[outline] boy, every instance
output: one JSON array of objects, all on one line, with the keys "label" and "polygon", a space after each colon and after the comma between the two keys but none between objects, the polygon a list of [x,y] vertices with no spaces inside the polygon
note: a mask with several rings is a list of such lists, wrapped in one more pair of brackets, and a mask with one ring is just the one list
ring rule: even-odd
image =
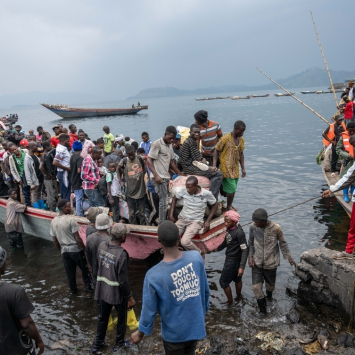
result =
[{"label": "boy", "polygon": [[113,217],[113,222],[118,223],[120,219],[119,203],[119,199],[118,195],[121,193],[121,189],[120,180],[116,172],[117,166],[118,165],[114,162],[110,162],[108,166],[109,171],[106,175],[107,189],[108,190],[109,202],[110,203],[112,207]]},{"label": "boy", "polygon": [[111,153],[113,149],[113,144],[115,139],[112,133],[110,133],[110,129],[109,127],[105,125],[102,130],[106,133],[105,134],[103,138],[104,142],[104,152],[105,156]]},{"label": "boy", "polygon": [[226,303],[233,303],[232,291],[230,285],[233,280],[235,283],[237,297],[236,300],[241,300],[242,278],[248,256],[248,251],[246,238],[243,230],[239,223],[240,215],[234,211],[227,211],[224,216],[225,224],[227,228],[225,238],[221,245],[213,251],[220,251],[226,248],[226,257],[221,276],[219,281],[228,299]]},{"label": "boy", "polygon": [[74,152],[70,159],[71,179],[71,184],[73,191],[75,195],[76,205],[75,204],[76,210],[76,215],[80,217],[84,216],[83,208],[82,206],[84,198],[84,191],[82,187],[81,170],[81,166],[83,159],[81,156],[82,149],[82,145],[81,141],[74,141],[72,148]]},{"label": "boy", "polygon": [[141,142],[139,147],[144,149],[146,155],[150,154],[149,153],[150,147],[152,143],[152,142],[149,137],[149,134],[146,132],[142,132],[141,136],[142,138],[142,142]]},{"label": "boy", "polygon": [[7,238],[9,242],[11,249],[20,249],[24,247],[23,244],[22,234],[24,231],[21,220],[20,213],[25,213],[27,206],[17,201],[18,193],[17,189],[12,189],[8,190],[9,198],[7,201],[6,213],[5,224],[4,222],[5,227],[5,231],[7,234]]}]

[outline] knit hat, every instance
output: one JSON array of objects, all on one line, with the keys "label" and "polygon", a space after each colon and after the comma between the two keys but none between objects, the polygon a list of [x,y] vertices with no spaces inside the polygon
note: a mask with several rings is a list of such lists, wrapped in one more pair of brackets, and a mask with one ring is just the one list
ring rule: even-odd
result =
[{"label": "knit hat", "polygon": [[203,123],[207,121],[208,117],[208,112],[203,110],[201,110],[196,113],[195,113],[194,117],[198,122]]},{"label": "knit hat", "polygon": [[20,146],[23,145],[27,147],[28,147],[28,141],[26,139],[22,139],[19,144]]},{"label": "knit hat", "polygon": [[90,207],[87,212],[85,212],[86,219],[87,218],[90,222],[91,223],[95,223],[96,219],[96,217],[100,214],[108,214],[109,210],[109,208],[105,207]]},{"label": "knit hat", "polygon": [[5,262],[7,257],[7,253],[5,249],[3,249],[0,245],[0,268],[2,267]]},{"label": "knit hat", "polygon": [[262,222],[267,220],[268,219],[268,215],[266,210],[261,208],[260,208],[256,210],[255,210],[252,216],[252,221],[255,222]]},{"label": "knit hat", "polygon": [[343,115],[339,114],[336,114],[334,117],[335,120],[344,119]]},{"label": "knit hat", "polygon": [[226,212],[225,211],[224,217],[227,217],[234,222],[239,222],[240,216],[236,211],[230,210]]},{"label": "knit hat", "polygon": [[128,225],[121,223],[117,223],[115,224],[114,224],[111,230],[111,233],[114,237],[119,238],[123,236],[124,235],[128,234],[130,232],[130,228]]},{"label": "knit hat", "polygon": [[73,146],[72,147],[74,151],[78,151],[82,150],[83,146],[82,147],[82,142],[77,140],[78,141],[74,141],[73,144]]},{"label": "knit hat", "polygon": [[102,213],[103,214],[99,214],[96,218],[95,224],[95,228],[98,230],[103,230],[107,229],[111,227],[113,223],[111,218],[106,214]]}]

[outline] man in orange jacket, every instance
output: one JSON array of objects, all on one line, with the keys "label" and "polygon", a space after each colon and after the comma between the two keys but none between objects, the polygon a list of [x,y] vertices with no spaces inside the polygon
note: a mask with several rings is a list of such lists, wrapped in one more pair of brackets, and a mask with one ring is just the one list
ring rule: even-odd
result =
[{"label": "man in orange jacket", "polygon": [[344,122],[343,121],[343,116],[339,114],[334,117],[335,123],[329,125],[326,129],[322,134],[323,138],[323,143],[327,148],[331,143],[332,147],[332,151],[331,172],[333,177],[335,176],[336,170],[336,166],[338,159],[338,155],[336,152],[336,145],[339,140],[340,136],[341,133],[346,131],[346,127]]}]

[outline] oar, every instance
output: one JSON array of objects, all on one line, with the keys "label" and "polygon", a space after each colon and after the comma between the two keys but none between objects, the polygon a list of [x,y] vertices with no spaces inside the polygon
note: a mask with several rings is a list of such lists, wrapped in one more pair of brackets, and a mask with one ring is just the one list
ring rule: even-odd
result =
[{"label": "oar", "polygon": [[261,70],[262,69],[257,68],[260,72],[270,80],[284,91],[290,95],[292,97],[299,102],[304,106],[314,113],[314,114],[320,118],[326,123],[329,125],[331,124],[323,117],[310,107],[304,103],[296,97],[290,92],[284,88],[272,79]]},{"label": "oar", "polygon": [[332,91],[333,92],[336,105],[338,108],[338,102],[331,76],[324,54],[320,40],[318,34],[316,27],[315,22],[313,18],[312,11],[310,11],[316,34],[319,45],[324,62],[329,78],[330,82],[330,86]]}]

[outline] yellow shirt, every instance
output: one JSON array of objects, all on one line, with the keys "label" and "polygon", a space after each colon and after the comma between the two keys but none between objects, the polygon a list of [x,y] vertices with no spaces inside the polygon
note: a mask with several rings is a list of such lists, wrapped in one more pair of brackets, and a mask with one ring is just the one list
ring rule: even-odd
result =
[{"label": "yellow shirt", "polygon": [[240,137],[239,144],[237,147],[231,133],[228,133],[221,138],[217,144],[215,148],[220,154],[221,170],[223,173],[223,177],[226,178],[236,179],[239,178],[239,169],[240,155],[244,150],[244,146],[245,142],[243,137]]}]

